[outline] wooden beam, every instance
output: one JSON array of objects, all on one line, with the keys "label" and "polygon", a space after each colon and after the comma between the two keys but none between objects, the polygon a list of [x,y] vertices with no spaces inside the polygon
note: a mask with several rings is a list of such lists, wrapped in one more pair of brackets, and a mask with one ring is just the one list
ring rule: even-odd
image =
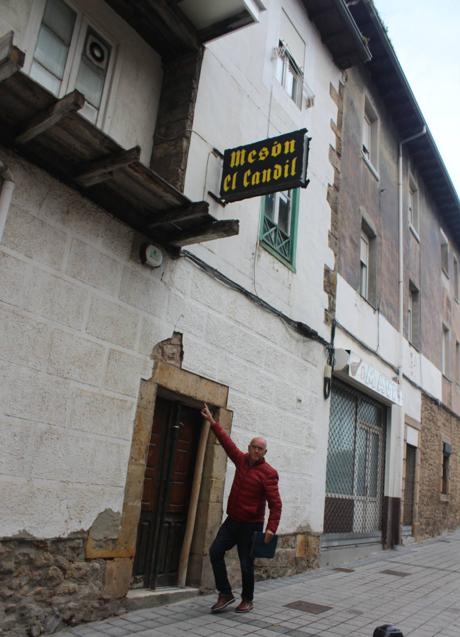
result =
[{"label": "wooden beam", "polygon": [[15,138],[15,143],[20,144],[25,144],[51,128],[58,122],[66,116],[81,109],[84,105],[85,101],[84,95],[75,90],[62,98],[56,101],[43,111],[33,117]]},{"label": "wooden beam", "polygon": [[152,219],[147,225],[147,229],[150,230],[157,227],[157,226],[169,223],[177,223],[186,220],[207,215],[209,210],[209,203],[202,201],[196,203],[192,203],[188,206],[184,207],[174,208],[159,212],[154,215]]},{"label": "wooden beam", "polygon": [[121,168],[126,167],[135,162],[139,161],[141,149],[138,145],[128,150],[123,150],[105,157],[88,163],[74,178],[78,184],[84,187],[89,187],[113,177],[113,172]]},{"label": "wooden beam", "polygon": [[14,33],[12,31],[7,33],[0,38],[0,82],[9,78],[22,68],[25,60],[25,53],[13,45],[13,39]]},{"label": "wooden beam", "polygon": [[197,227],[177,234],[166,239],[167,243],[175,247],[182,247],[188,245],[225,237],[237,235],[239,232],[239,220],[228,220],[218,221],[214,220],[204,224],[202,224]]}]

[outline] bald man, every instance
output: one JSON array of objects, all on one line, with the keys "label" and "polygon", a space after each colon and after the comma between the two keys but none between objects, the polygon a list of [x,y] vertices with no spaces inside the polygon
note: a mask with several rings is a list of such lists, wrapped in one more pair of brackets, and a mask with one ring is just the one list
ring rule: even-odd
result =
[{"label": "bald man", "polygon": [[265,461],[267,450],[266,440],[261,437],[254,437],[249,444],[247,454],[240,450],[212,415],[207,405],[204,404],[201,414],[210,424],[213,431],[229,457],[235,465],[236,471],[227,504],[227,518],[221,526],[210,549],[210,557],[218,593],[218,600],[211,608],[211,612],[216,613],[221,612],[236,600],[228,579],[225,561],[225,553],[236,545],[240,562],[242,578],[242,600],[235,610],[240,613],[252,611],[253,607],[254,585],[254,557],[250,554],[254,532],[263,531],[266,502],[270,511],[264,538],[267,543],[276,532],[280,518],[282,506],[278,488],[278,472]]}]

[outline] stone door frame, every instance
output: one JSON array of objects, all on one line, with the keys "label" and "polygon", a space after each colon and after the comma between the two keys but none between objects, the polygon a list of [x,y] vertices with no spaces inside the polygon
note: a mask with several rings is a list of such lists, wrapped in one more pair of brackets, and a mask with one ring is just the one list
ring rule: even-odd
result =
[{"label": "stone door frame", "polygon": [[[85,549],[86,559],[107,559],[105,593],[106,597],[123,597],[129,590],[139,522],[146,461],[152,428],[157,394],[167,396],[198,408],[205,402],[217,408],[217,417],[225,430],[230,433],[233,413],[226,408],[229,390],[226,386],[161,360],[156,360],[151,379],[141,381],[131,446],[119,533],[116,538],[98,540],[89,535]],[[211,432],[207,444],[197,512],[186,583],[204,590],[214,589],[214,582],[207,554],[209,545],[222,520],[224,486],[226,470],[226,454]]]}]

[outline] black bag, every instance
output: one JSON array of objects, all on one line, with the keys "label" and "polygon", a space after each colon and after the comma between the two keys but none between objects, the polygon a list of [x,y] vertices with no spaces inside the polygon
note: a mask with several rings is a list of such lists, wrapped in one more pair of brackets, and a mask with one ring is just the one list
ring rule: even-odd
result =
[{"label": "black bag", "polygon": [[276,534],[272,535],[271,539],[269,543],[264,543],[265,533],[263,532],[254,532],[252,545],[251,554],[254,558],[274,558],[275,552],[277,545],[278,537]]}]

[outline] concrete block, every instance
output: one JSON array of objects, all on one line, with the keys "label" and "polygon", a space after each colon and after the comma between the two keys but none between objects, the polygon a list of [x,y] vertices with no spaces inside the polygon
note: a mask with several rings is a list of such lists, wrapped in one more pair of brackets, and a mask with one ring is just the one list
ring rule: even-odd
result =
[{"label": "concrete block", "polygon": [[130,396],[136,397],[138,393],[140,381],[142,376],[148,377],[151,371],[151,361],[122,352],[114,350],[110,350],[104,378],[104,387],[112,391]]},{"label": "concrete block", "polygon": [[46,369],[51,341],[52,327],[48,324],[23,315],[5,306],[0,306],[0,358],[19,364],[23,364],[38,369]]},{"label": "concrete block", "polygon": [[117,437],[130,440],[132,436],[135,402],[132,400],[119,398],[78,387],[73,392],[70,403],[68,427],[74,430],[85,431],[100,435]]},{"label": "concrete block", "polygon": [[231,295],[226,287],[211,278],[207,275],[195,269],[192,277],[191,288],[191,297],[196,301],[213,309],[217,308],[222,315],[226,315],[228,307],[230,303]]},{"label": "concrete block", "polygon": [[117,292],[121,275],[122,266],[118,261],[104,254],[92,246],[77,239],[73,239],[71,247],[66,272],[71,277],[75,278],[101,290],[114,294]]},{"label": "concrete block", "polygon": [[172,336],[172,327],[168,324],[157,319],[152,318],[148,318],[144,316],[141,323],[140,334],[138,349],[139,352],[146,356],[150,356],[154,348],[159,342]]},{"label": "concrete block", "polygon": [[130,257],[134,235],[134,231],[126,225],[114,218],[106,214],[104,222],[104,230],[101,235],[100,244],[105,250],[109,251],[118,258],[127,259]]},{"label": "concrete block", "polygon": [[29,464],[32,448],[33,450],[35,435],[35,426],[22,420],[18,421],[5,417],[0,417],[0,474],[24,478],[28,477],[30,468]]},{"label": "concrete block", "polygon": [[0,300],[12,305],[21,306],[23,305],[26,286],[31,270],[31,265],[22,261],[0,250]]},{"label": "concrete block", "polygon": [[103,340],[130,349],[134,349],[135,345],[140,317],[139,313],[131,310],[119,304],[111,302],[102,298],[94,297],[91,304],[86,330],[90,334]]},{"label": "concrete block", "polygon": [[20,207],[12,206],[8,214],[3,239],[3,243],[10,248],[26,256],[56,269],[60,269],[63,262],[67,241],[67,233],[36,217]]},{"label": "concrete block", "polygon": [[209,347],[205,341],[187,335],[184,336],[184,353],[183,368],[192,371],[197,374],[210,378],[217,378],[217,373],[218,365],[215,347]]},{"label": "concrete block", "polygon": [[166,319],[171,324],[173,331],[178,331],[184,334],[192,334],[199,337],[203,337],[205,332],[208,311],[200,304],[192,302],[188,299],[174,292],[170,292],[168,300]]},{"label": "concrete block", "polygon": [[85,305],[87,298],[88,292],[79,286],[74,285],[58,277],[38,269],[34,269],[27,288],[27,295],[24,303],[25,309],[57,322],[76,329],[80,328],[83,322]]},{"label": "concrete block", "polygon": [[67,481],[77,483],[123,487],[125,480],[130,444],[126,441],[99,437],[54,427],[50,427],[42,432],[36,443],[31,461],[31,478],[36,479]]},{"label": "concrete block", "polygon": [[65,421],[68,407],[69,383],[62,379],[49,377],[49,375],[8,363],[0,363],[0,404],[5,415],[52,424],[62,425]]},{"label": "concrete block", "polygon": [[94,385],[98,385],[102,379],[105,360],[105,348],[82,337],[56,329],[53,333],[49,360],[48,371],[53,374],[60,377],[67,378]]},{"label": "concrete block", "polygon": [[167,300],[169,292],[165,285],[156,278],[154,271],[147,272],[141,265],[137,267],[125,267],[122,276],[119,299],[124,302],[146,312],[150,313],[159,318],[163,318],[166,313]]}]

